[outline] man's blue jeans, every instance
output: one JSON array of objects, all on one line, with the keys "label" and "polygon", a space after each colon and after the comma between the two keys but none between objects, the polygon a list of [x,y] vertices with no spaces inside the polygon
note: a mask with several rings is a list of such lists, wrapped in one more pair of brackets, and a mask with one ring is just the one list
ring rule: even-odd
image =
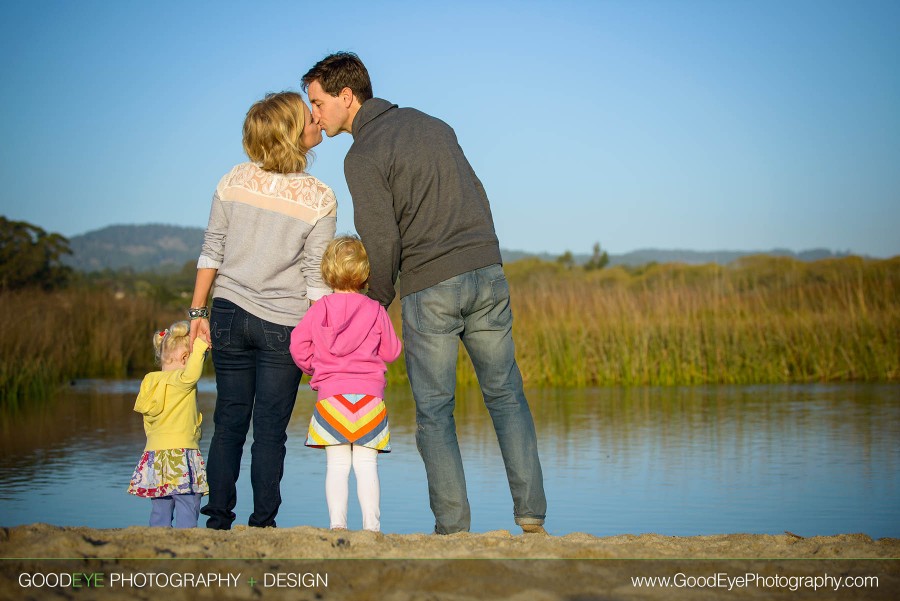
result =
[{"label": "man's blue jeans", "polygon": [[546,512],[546,500],[533,420],[523,389],[523,382],[515,360],[508,284],[501,266],[497,264],[462,274],[402,298],[402,317],[406,367],[416,405],[417,446],[426,467],[431,508],[436,520],[435,533],[446,534],[469,530],[471,521],[464,472],[456,431],[454,416],[458,346],[461,339],[472,361],[499,443],[512,495],[516,524],[543,524]]},{"label": "man's blue jeans", "polygon": [[235,518],[236,488],[243,448],[252,418],[254,442],[251,447],[251,483],[253,491],[254,510],[248,520],[249,526],[274,527],[276,515],[281,504],[280,483],[282,479],[287,437],[286,432],[294,405],[302,373],[289,354],[290,335],[293,328],[269,322],[256,317],[230,301],[216,298],[213,302],[210,323],[213,362],[216,370],[217,397],[214,415],[215,429],[207,461],[209,500],[201,512],[208,516],[207,528],[230,529]]}]

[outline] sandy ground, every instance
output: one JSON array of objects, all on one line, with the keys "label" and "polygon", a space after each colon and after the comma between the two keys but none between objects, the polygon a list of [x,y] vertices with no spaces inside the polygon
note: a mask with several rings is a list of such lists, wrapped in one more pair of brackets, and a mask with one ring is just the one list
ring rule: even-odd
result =
[{"label": "sandy ground", "polygon": [[[200,529],[181,531],[138,527],[105,530],[34,525],[0,529],[0,599],[270,599],[439,600],[498,599],[512,601],[595,601],[611,599],[900,599],[900,539],[873,539],[861,534],[806,538],[785,534],[776,536],[739,534],[687,537],[653,535],[598,537],[577,533],[561,536],[512,533],[505,531],[444,536],[380,534],[360,531],[337,532],[309,527],[263,530],[238,527],[228,533]],[[631,579],[644,576],[673,577],[671,587],[636,587]],[[862,588],[846,588],[872,575],[879,581]],[[70,584],[66,573],[80,575]],[[747,581],[732,580],[751,574]]]}]

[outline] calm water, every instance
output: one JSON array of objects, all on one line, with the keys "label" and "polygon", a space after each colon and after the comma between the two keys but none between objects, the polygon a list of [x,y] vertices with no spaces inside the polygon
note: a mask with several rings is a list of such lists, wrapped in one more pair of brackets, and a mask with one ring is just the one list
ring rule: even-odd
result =
[{"label": "calm water", "polygon": [[[547,529],[553,534],[584,532],[600,536],[654,532],[673,536],[744,532],[778,534],[786,530],[805,536],[860,532],[876,537],[900,537],[900,385],[804,385],[796,386],[556,390],[530,390],[529,399],[535,415],[549,505]],[[107,528],[146,524],[150,503],[124,492],[145,443],[140,417],[131,410],[140,381],[79,381],[57,398],[14,415],[0,416],[0,526],[38,522]],[[414,404],[406,388],[387,393],[394,451],[379,458],[382,487],[382,529],[391,533],[430,532],[433,527],[423,467],[414,443]],[[516,530],[505,475],[488,415],[476,391],[460,391],[457,418],[473,513],[472,531]],[[324,497],[324,453],[302,445],[314,397],[303,390],[290,426],[279,526],[328,526]],[[206,454],[213,429],[214,380],[202,380],[199,400],[206,419],[201,450]],[[245,523],[251,511],[248,438],[238,493],[238,523]],[[358,508],[351,492],[350,528],[360,528]]]}]

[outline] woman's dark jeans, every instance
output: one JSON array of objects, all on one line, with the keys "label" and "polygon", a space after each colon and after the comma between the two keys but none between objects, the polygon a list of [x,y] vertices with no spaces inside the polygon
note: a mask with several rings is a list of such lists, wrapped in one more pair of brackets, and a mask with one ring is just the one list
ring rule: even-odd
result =
[{"label": "woman's dark jeans", "polygon": [[210,323],[213,362],[216,370],[217,397],[214,415],[215,428],[208,456],[207,471],[210,491],[209,500],[201,512],[208,516],[207,528],[229,529],[235,519],[236,488],[243,448],[251,421],[253,425],[253,443],[251,447],[251,478],[254,506],[248,525],[258,527],[274,527],[276,515],[281,504],[280,485],[284,467],[286,432],[295,401],[302,373],[295,364],[289,352],[290,335],[293,328],[269,322],[256,317],[230,301],[218,298],[213,301]]}]

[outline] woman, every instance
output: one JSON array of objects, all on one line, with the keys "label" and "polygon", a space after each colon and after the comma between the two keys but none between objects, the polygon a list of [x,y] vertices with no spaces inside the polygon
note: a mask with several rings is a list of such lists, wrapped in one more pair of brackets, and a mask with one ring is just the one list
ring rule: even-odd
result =
[{"label": "woman", "polygon": [[[230,529],[235,518],[236,486],[244,442],[252,419],[253,435],[251,469],[254,509],[247,523],[256,527],[273,527],[281,501],[280,489],[285,453],[286,432],[302,374],[289,353],[290,333],[312,303],[330,291],[320,276],[320,257],[335,233],[337,203],[332,189],[305,172],[307,152],[322,141],[322,133],[298,93],[284,92],[268,95],[249,109],[243,126],[243,146],[251,162],[238,164],[217,185],[201,254],[191,309],[191,337],[200,336],[211,344],[217,387],[214,431],[207,463],[209,502],[201,511],[208,516],[207,528]],[[205,303],[215,283],[211,312]]]}]

